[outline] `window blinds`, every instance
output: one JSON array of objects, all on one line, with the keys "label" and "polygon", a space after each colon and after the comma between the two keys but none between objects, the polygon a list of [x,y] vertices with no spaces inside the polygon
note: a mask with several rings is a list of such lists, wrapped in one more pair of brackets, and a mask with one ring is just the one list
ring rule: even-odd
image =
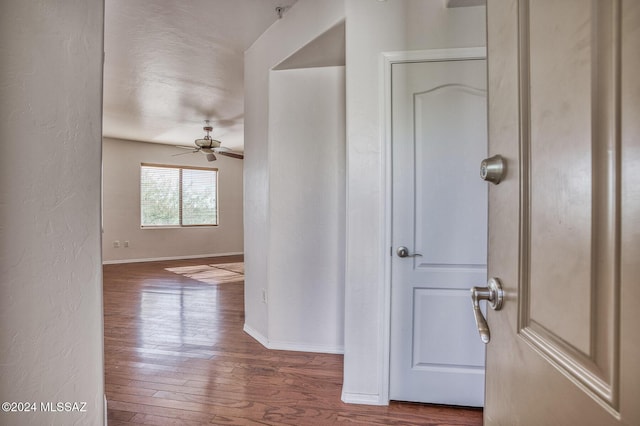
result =
[{"label": "window blinds", "polygon": [[217,189],[217,169],[212,169],[141,164],[140,190],[141,206],[141,227],[162,227],[218,225]]}]

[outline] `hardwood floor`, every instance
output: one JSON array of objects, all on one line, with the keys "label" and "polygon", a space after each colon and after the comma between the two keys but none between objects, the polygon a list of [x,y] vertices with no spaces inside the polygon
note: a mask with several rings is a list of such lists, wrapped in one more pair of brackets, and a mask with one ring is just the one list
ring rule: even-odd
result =
[{"label": "hardwood floor", "polygon": [[474,409],[453,409],[447,407],[405,403],[393,403],[387,407],[345,404],[340,401],[342,380],[342,355],[336,355],[268,350],[243,332],[244,308],[242,283],[207,284],[163,270],[170,267],[241,261],[238,257],[217,258],[113,265],[104,265],[105,377],[109,425],[195,425],[208,424],[231,425],[329,425],[343,422],[370,425],[482,425],[482,411]]}]

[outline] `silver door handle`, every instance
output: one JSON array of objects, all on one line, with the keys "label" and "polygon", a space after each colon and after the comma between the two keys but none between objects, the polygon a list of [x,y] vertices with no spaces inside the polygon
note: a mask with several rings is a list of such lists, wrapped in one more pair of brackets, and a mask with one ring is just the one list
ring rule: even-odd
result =
[{"label": "silver door handle", "polygon": [[412,257],[423,256],[419,253],[416,253],[410,254],[408,249],[406,247],[402,246],[400,248],[399,246],[396,252],[399,257],[404,258],[408,257]]},{"label": "silver door handle", "polygon": [[479,302],[481,300],[486,300],[489,306],[496,311],[502,309],[504,294],[500,280],[497,278],[490,278],[487,287],[475,287],[471,288],[471,295],[472,303],[476,325],[482,341],[486,344],[490,342],[490,332],[489,327],[480,309]]}]

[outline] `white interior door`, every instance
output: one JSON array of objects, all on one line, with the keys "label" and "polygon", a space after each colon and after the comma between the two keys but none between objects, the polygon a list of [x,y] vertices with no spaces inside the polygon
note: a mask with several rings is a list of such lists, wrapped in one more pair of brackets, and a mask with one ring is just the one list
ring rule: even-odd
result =
[{"label": "white interior door", "polygon": [[[477,337],[469,297],[469,285],[484,285],[486,278],[487,186],[478,178],[478,164],[487,154],[486,105],[486,64],[484,59],[394,63],[391,68],[392,166],[392,263],[390,365],[390,399],[482,407],[484,392],[484,346]],[[408,256],[403,257],[397,253],[406,246]]]},{"label": "white interior door", "polygon": [[508,160],[507,176],[499,185],[491,187],[489,198],[489,275],[500,278],[506,293],[502,311],[488,312],[492,339],[487,348],[487,389],[484,425],[640,425],[640,1],[534,0],[488,1],[489,138],[491,154],[500,154]]}]

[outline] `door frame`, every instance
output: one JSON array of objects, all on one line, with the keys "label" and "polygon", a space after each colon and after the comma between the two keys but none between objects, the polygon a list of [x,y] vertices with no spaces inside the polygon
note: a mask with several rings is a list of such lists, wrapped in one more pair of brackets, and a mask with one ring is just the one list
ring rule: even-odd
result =
[{"label": "door frame", "polygon": [[383,313],[382,326],[379,331],[381,344],[379,357],[382,362],[379,367],[380,399],[381,404],[389,404],[390,381],[391,297],[392,228],[392,117],[391,112],[392,90],[391,84],[392,68],[394,64],[422,62],[451,61],[461,60],[482,59],[487,60],[487,47],[471,47],[469,48],[455,48],[403,51],[383,52],[380,57],[379,73],[380,77],[380,91],[383,101],[380,105],[380,115],[382,148],[381,157],[384,176],[384,182],[382,186],[384,188],[382,212],[383,222],[383,246],[381,252],[381,265],[383,265],[383,283],[379,297],[380,303],[379,310]]}]

